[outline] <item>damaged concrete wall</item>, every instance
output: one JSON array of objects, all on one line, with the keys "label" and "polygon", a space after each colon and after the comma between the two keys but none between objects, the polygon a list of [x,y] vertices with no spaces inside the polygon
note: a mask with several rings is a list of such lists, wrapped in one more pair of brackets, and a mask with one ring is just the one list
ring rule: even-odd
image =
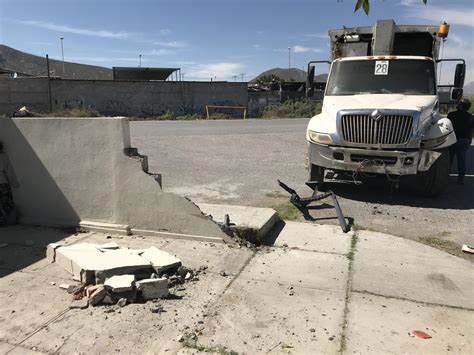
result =
[{"label": "damaged concrete wall", "polygon": [[27,224],[54,226],[77,226],[81,220],[128,225],[133,229],[170,232],[221,238],[223,234],[216,224],[204,216],[194,204],[181,196],[164,192],[153,176],[146,173],[142,168],[146,169],[147,163],[136,157],[127,156],[124,152],[133,152],[130,146],[129,120],[121,118],[0,118],[0,138],[10,159],[20,184],[19,188],[14,190],[14,199],[20,214],[20,222]]},{"label": "damaged concrete wall", "polygon": [[[166,82],[158,81],[154,82],[73,80],[51,80],[51,86],[53,110],[82,107],[91,108],[106,116],[136,116],[141,117],[158,116],[170,111],[178,115],[205,113],[205,105],[226,105],[247,106],[248,96],[246,83],[226,82]],[[47,112],[49,105],[46,78],[5,78],[0,80],[0,113],[10,116],[21,107],[25,106],[34,111]],[[242,111],[236,111],[240,116]]]}]

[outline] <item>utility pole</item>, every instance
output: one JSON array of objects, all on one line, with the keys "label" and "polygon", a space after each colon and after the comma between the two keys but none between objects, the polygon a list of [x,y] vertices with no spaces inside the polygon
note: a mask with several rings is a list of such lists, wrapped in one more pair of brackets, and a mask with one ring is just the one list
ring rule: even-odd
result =
[{"label": "utility pole", "polygon": [[245,73],[240,73],[239,75],[241,76],[241,80],[243,83],[244,79]]},{"label": "utility pole", "polygon": [[237,81],[238,75],[233,75],[232,77],[234,80],[235,83]]},{"label": "utility pole", "polygon": [[62,61],[63,79],[65,75],[65,71],[64,54],[63,43],[64,37],[60,37],[61,45]]},{"label": "utility pole", "polygon": [[292,68],[291,67],[291,47],[288,47],[288,69]]},{"label": "utility pole", "polygon": [[46,61],[47,71],[48,89],[49,108],[49,112],[52,112],[52,100],[51,87],[50,68],[49,61],[49,57],[47,53],[46,56]]},{"label": "utility pole", "polygon": [[139,67],[141,67],[142,61],[142,54],[139,54]]}]

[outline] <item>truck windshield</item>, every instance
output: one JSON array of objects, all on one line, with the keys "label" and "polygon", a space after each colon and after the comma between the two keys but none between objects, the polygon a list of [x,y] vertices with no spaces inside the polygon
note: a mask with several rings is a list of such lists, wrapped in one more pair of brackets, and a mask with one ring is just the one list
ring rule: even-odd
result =
[{"label": "truck windshield", "polygon": [[334,63],[331,72],[327,87],[326,95],[346,95],[369,94],[395,94],[418,95],[436,95],[436,86],[435,81],[434,62],[427,60],[396,59],[392,60],[361,60],[339,61]]}]

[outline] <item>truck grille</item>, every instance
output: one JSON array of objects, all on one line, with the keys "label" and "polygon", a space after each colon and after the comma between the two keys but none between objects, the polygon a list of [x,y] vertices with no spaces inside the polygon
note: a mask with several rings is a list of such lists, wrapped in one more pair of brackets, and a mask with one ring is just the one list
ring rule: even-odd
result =
[{"label": "truck grille", "polygon": [[346,142],[351,143],[375,145],[401,145],[407,143],[411,134],[413,125],[413,117],[408,115],[384,115],[377,121],[367,114],[360,115],[356,114],[352,115],[342,115],[342,132],[343,138]]}]

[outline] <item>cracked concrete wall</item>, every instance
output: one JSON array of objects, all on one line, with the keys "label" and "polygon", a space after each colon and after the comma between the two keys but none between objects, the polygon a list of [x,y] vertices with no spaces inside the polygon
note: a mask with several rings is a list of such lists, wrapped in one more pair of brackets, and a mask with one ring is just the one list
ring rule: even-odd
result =
[{"label": "cracked concrete wall", "polygon": [[[240,82],[173,82],[153,81],[149,82],[101,80],[51,80],[51,89],[53,110],[60,110],[80,107],[91,108],[106,116],[136,116],[141,117],[158,116],[170,111],[178,115],[193,114],[205,114],[205,105],[234,105],[246,107],[248,101],[247,84]],[[41,112],[48,112],[49,108],[47,78],[2,78],[0,82],[0,114],[11,115],[22,106],[26,106],[31,110]],[[242,110],[228,110],[227,113],[242,116]]]},{"label": "cracked concrete wall", "polygon": [[134,229],[169,232],[220,238],[224,236],[219,227],[212,221],[203,215],[197,206],[182,196],[164,192],[153,176],[142,170],[147,164],[137,157],[130,157],[130,136],[128,119],[122,118],[0,118],[0,136],[21,186],[14,190],[14,199],[19,211],[21,223],[48,226],[77,226],[80,221],[89,221],[129,225]]}]

